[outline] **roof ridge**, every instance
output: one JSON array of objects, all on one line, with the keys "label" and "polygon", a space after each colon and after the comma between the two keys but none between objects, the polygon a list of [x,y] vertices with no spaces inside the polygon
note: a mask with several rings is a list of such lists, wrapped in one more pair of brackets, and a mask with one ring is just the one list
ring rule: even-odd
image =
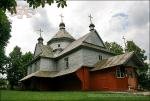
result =
[{"label": "roof ridge", "polygon": [[78,39],[69,44],[61,53],[59,53],[58,57],[59,56],[71,50],[72,49],[73,49],[81,45],[86,38],[87,38],[89,33],[87,34],[86,34]]}]

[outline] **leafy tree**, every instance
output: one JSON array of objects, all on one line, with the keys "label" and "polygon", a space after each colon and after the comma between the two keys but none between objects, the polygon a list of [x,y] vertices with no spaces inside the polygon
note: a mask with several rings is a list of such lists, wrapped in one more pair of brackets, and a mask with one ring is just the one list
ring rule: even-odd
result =
[{"label": "leafy tree", "polygon": [[11,12],[11,13],[15,13],[16,11],[15,6],[16,8],[16,4],[15,0],[1,0],[0,3],[0,73],[3,74],[5,73],[5,70],[4,65],[5,67],[7,57],[5,55],[5,51],[4,51],[6,44],[7,46],[8,41],[11,36],[10,34],[11,30],[11,24],[8,19],[5,13],[6,11],[7,10]]},{"label": "leafy tree", "polygon": [[148,57],[143,54],[145,54],[145,50],[142,49],[138,46],[132,41],[127,41],[127,43],[126,48],[128,52],[134,51],[135,53],[142,62],[144,62],[147,58]]},{"label": "leafy tree", "polygon": [[44,7],[46,3],[50,5],[54,3],[55,1],[57,3],[57,7],[62,7],[63,9],[66,5],[67,7],[66,0],[27,0],[27,3],[29,3],[29,6],[35,8],[39,7],[40,6]]},{"label": "leafy tree", "polygon": [[9,65],[7,69],[7,78],[9,82],[11,90],[12,88],[13,90],[15,85],[16,87],[18,84],[18,80],[21,79],[22,75],[21,74],[20,67],[21,69],[21,59],[22,53],[19,47],[17,46],[16,46],[13,51],[9,54]]},{"label": "leafy tree", "polygon": [[1,48],[0,51],[0,74],[2,74],[6,73],[6,65],[8,61],[7,62],[8,59],[5,55],[4,48]]},{"label": "leafy tree", "polygon": [[16,13],[16,7],[17,5],[15,0],[1,0],[0,3],[0,9],[5,12],[7,10],[11,12],[11,14],[14,13]]},{"label": "leafy tree", "polygon": [[0,89],[6,89],[7,87],[7,79],[5,78],[0,78]]},{"label": "leafy tree", "polygon": [[117,55],[122,54],[123,54],[123,50],[122,46],[121,46],[115,42],[110,42],[110,43],[106,41],[105,44],[105,45],[109,50]]},{"label": "leafy tree", "polygon": [[4,66],[6,62],[7,56],[6,58],[4,49],[8,42],[8,40],[10,37],[11,26],[9,21],[8,20],[7,16],[6,16],[4,11],[0,8],[0,73],[3,74],[5,73],[5,70]]},{"label": "leafy tree", "polygon": [[20,47],[16,46],[13,51],[9,54],[9,63],[7,69],[7,78],[9,82],[11,90],[12,88],[13,90],[14,86],[18,86],[18,81],[26,75],[27,71],[27,67],[25,66],[30,60],[31,62],[31,60],[33,56],[30,52],[28,52],[23,55],[22,54]]}]

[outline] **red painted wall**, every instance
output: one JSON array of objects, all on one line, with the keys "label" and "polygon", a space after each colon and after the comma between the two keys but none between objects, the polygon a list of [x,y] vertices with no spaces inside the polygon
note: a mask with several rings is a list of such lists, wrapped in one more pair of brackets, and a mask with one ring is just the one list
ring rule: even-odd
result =
[{"label": "red painted wall", "polygon": [[[97,71],[89,71],[89,67],[81,67],[81,68],[74,73],[73,73],[59,77],[51,79],[49,78],[31,78],[31,80],[26,81],[25,84],[28,88],[34,89],[45,90],[94,90],[99,91],[97,90],[106,91],[125,91],[129,89],[129,85],[131,89],[136,89],[138,84],[137,77],[132,77],[128,75],[123,78],[117,78],[116,75],[116,68],[118,67],[113,67]],[[127,72],[131,72],[135,71],[135,69],[131,67],[125,67],[127,71]]]},{"label": "red painted wall", "polygon": [[84,67],[80,68],[80,69],[76,71],[76,74],[80,80],[82,84],[82,88],[81,86],[82,90],[89,90],[89,71],[88,67]]},{"label": "red painted wall", "polygon": [[[105,90],[110,91],[124,91],[128,90],[128,88],[129,84],[135,87],[132,88],[136,88],[137,86],[137,78],[130,78],[127,76],[126,78],[126,76],[123,78],[117,78],[115,74],[116,72],[116,67],[111,67],[113,68],[102,69],[104,70],[90,72],[90,90],[98,90],[107,91]],[[134,69],[131,68],[133,67],[129,67],[125,69],[133,71]]]}]

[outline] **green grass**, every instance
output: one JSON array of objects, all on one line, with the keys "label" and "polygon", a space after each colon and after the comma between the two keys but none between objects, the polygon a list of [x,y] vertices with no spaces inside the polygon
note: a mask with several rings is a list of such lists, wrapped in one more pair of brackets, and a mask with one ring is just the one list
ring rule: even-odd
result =
[{"label": "green grass", "polygon": [[150,97],[148,96],[139,95],[135,95],[127,93],[119,93],[121,94],[116,93],[100,92],[75,92],[59,91],[56,92],[50,91],[45,92],[41,91],[14,91],[6,90],[2,90],[1,93],[0,97],[0,101],[59,101],[57,100],[70,101],[74,100],[83,101],[91,100],[100,101],[150,101]]}]

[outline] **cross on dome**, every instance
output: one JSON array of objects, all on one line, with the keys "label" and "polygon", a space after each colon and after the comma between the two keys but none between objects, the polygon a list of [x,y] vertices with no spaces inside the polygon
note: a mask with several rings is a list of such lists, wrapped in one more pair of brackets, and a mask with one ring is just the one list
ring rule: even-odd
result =
[{"label": "cross on dome", "polygon": [[63,21],[63,17],[65,17],[61,14],[60,13],[61,21],[62,23]]},{"label": "cross on dome", "polygon": [[39,31],[40,35],[40,37],[42,37],[41,34],[43,31],[41,28],[38,30],[36,31]]},{"label": "cross on dome", "polygon": [[122,38],[124,41],[125,47],[126,45],[126,38],[123,36]]},{"label": "cross on dome", "polygon": [[90,31],[94,31],[94,27],[96,26],[92,23],[92,20],[93,16],[92,18],[91,13],[88,17],[90,18],[90,23],[89,28],[90,26]]},{"label": "cross on dome", "polygon": [[126,43],[126,39],[123,35],[122,39],[124,40],[124,44],[125,46],[124,51],[127,52],[127,50],[126,45],[127,47]]},{"label": "cross on dome", "polygon": [[93,17],[90,15],[92,14],[89,15],[90,20],[91,24],[92,22]]}]

